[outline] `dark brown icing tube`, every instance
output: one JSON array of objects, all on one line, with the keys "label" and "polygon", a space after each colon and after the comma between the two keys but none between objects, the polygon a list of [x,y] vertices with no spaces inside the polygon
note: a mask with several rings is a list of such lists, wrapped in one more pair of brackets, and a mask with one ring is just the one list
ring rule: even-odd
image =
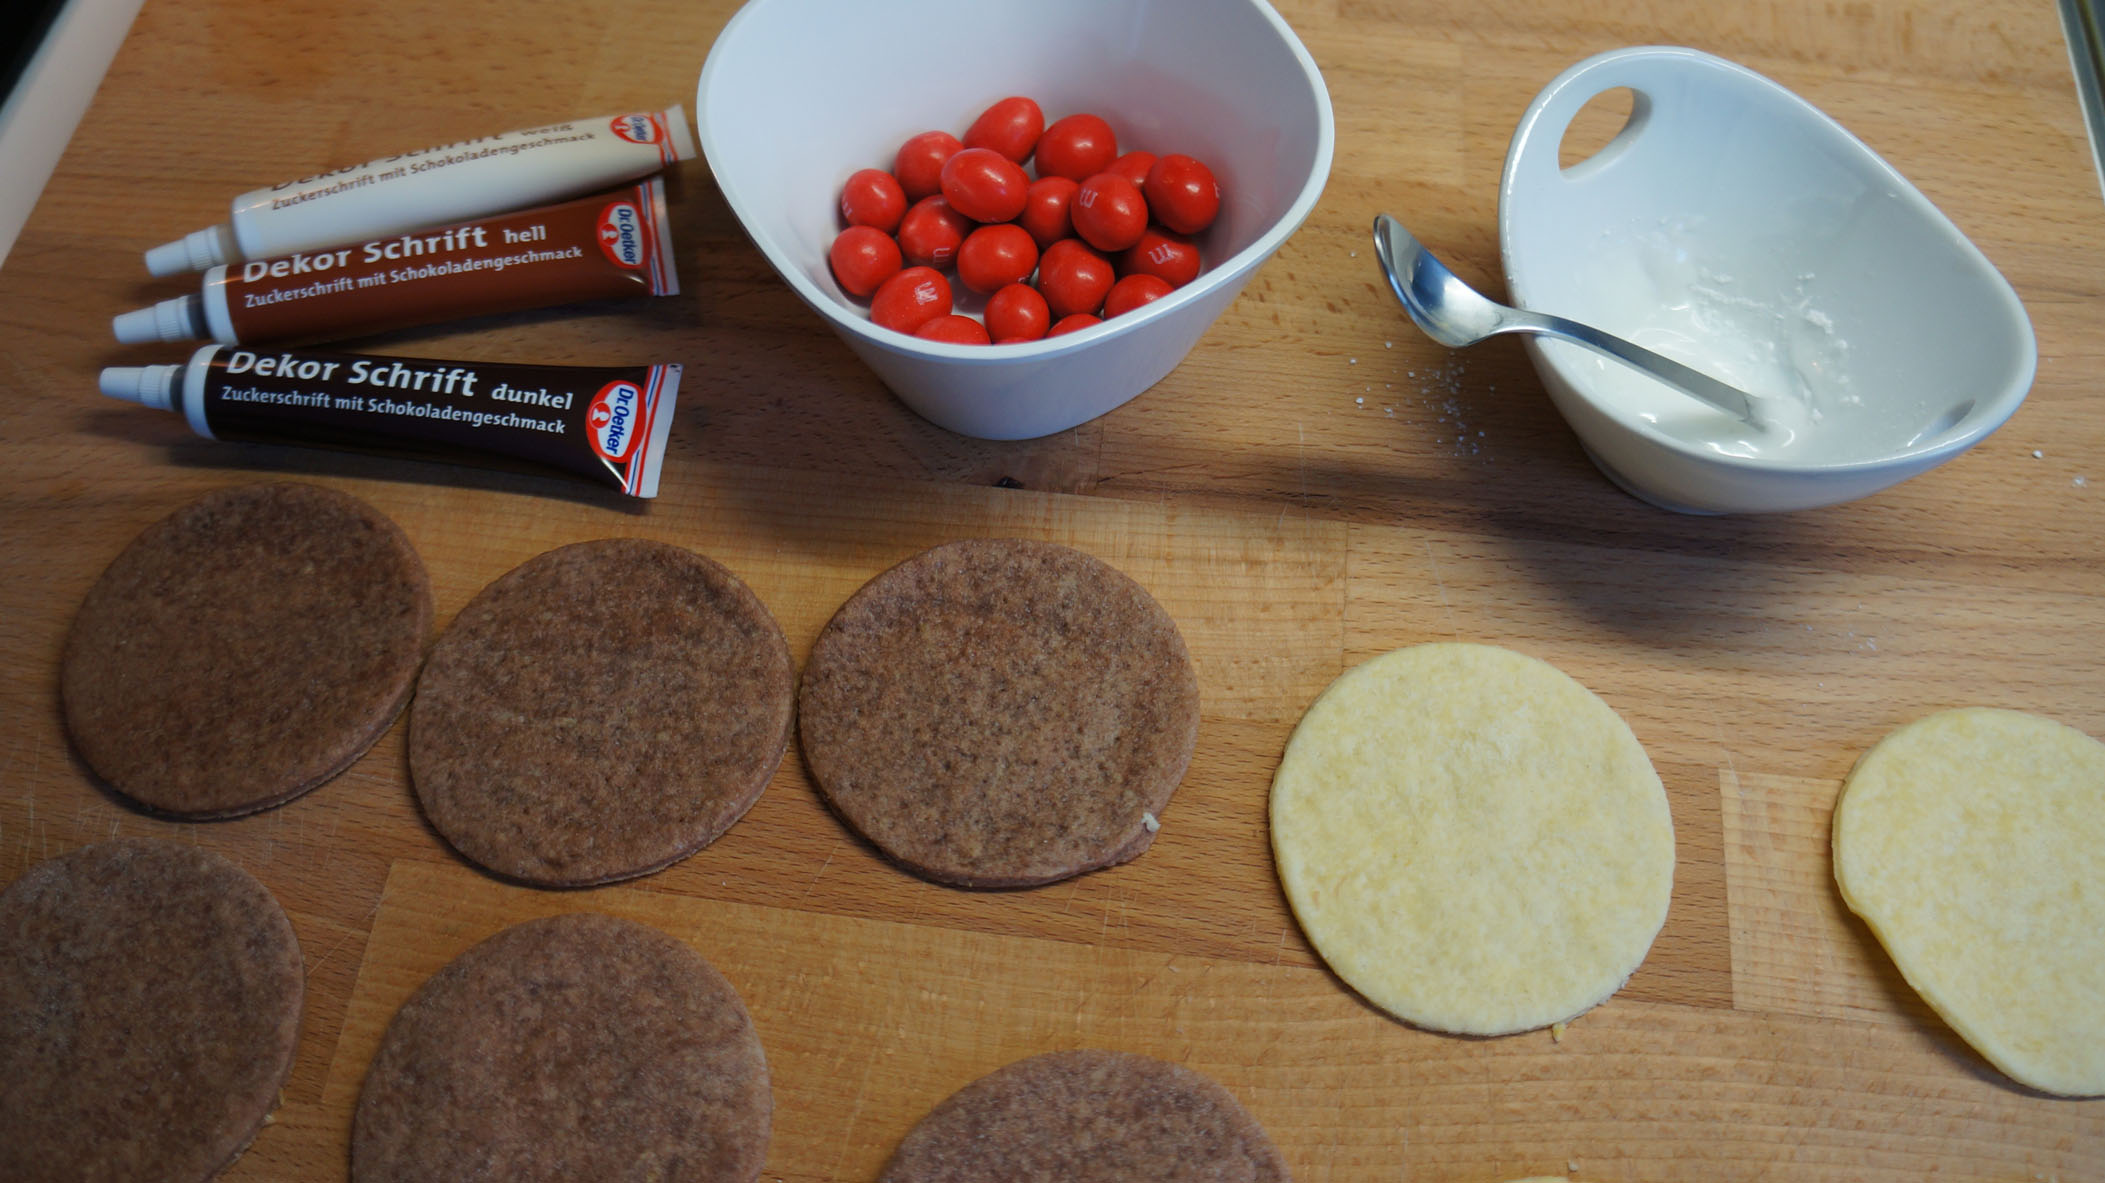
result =
[{"label": "dark brown icing tube", "polygon": [[296,351],[263,352],[212,345],[198,350],[187,364],[105,368],[99,383],[104,394],[183,414],[194,431],[209,438],[308,445],[565,473],[643,498],[654,497],[683,367],[675,364],[625,367],[536,366]]},{"label": "dark brown icing tube", "polygon": [[398,328],[588,300],[678,294],[661,179],[550,206],[271,259],[215,266],[205,274],[201,291],[117,316],[111,324],[118,341],[129,343],[207,338],[227,345],[344,339]]}]

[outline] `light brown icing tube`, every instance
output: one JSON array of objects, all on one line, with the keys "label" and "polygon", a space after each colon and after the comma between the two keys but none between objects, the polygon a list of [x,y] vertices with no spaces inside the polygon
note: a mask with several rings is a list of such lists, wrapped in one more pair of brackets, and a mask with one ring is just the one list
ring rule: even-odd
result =
[{"label": "light brown icing tube", "polygon": [[119,342],[131,343],[207,338],[226,345],[343,339],[397,328],[587,300],[678,293],[662,181],[655,178],[643,184],[540,208],[322,250],[214,267],[205,274],[202,291],[116,316],[111,326]]}]

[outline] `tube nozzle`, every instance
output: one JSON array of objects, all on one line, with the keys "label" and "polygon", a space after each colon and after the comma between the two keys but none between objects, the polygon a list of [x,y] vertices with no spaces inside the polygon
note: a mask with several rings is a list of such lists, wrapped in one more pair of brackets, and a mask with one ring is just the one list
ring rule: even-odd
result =
[{"label": "tube nozzle", "polygon": [[209,335],[204,323],[202,302],[199,296],[191,294],[165,300],[151,306],[122,313],[112,319],[112,330],[118,342],[128,344],[191,340]]},{"label": "tube nozzle", "polygon": [[183,238],[148,250],[145,254],[146,269],[155,277],[168,277],[188,272],[201,271],[216,265],[238,261],[240,252],[228,225],[221,224],[191,233]]},{"label": "tube nozzle", "polygon": [[173,410],[176,382],[184,367],[178,363],[138,367],[118,366],[105,368],[100,372],[99,387],[104,395],[162,410]]}]

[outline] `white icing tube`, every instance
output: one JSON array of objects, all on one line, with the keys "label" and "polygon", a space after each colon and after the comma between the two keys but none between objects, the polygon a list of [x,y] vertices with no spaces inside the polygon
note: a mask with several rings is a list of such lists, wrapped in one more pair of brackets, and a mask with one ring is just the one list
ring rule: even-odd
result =
[{"label": "white icing tube", "polygon": [[654,172],[695,155],[695,142],[682,107],[628,114],[537,127],[405,153],[247,193],[233,200],[230,220],[145,252],[150,273],[165,276],[374,238],[557,201]]}]

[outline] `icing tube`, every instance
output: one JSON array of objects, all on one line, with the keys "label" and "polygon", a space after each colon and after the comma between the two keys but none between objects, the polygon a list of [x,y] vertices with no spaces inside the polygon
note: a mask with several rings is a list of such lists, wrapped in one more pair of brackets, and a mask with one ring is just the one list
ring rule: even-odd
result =
[{"label": "icing tube", "polygon": [[99,387],[107,395],[184,415],[193,430],[207,438],[311,445],[569,474],[642,498],[654,497],[683,367],[676,364],[608,368],[465,362],[313,352],[260,352],[208,344],[183,364],[104,368]]},{"label": "icing tube", "polygon": [[215,266],[205,275],[201,291],[121,314],[111,322],[118,341],[128,343],[208,338],[229,345],[274,341],[342,339],[396,328],[591,299],[678,294],[662,182],[656,177],[642,184],[542,208],[275,258]]},{"label": "icing tube", "polygon": [[243,194],[233,200],[230,220],[145,252],[147,269],[158,277],[359,241],[555,201],[645,175],[695,155],[694,139],[681,106],[662,111],[626,114],[537,127],[405,153]]}]

